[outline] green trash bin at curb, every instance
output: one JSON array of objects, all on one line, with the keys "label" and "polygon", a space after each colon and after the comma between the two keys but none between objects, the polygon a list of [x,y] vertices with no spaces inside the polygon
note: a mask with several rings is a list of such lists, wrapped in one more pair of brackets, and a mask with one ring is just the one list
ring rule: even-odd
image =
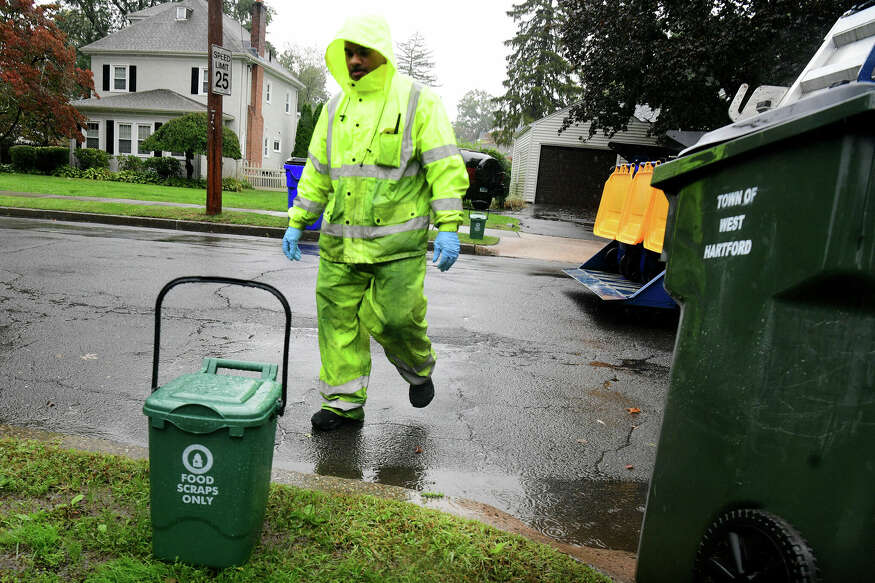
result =
[{"label": "green trash bin at curb", "polygon": [[[169,282],[160,293],[156,305],[155,341],[152,384],[153,390],[142,409],[149,419],[150,496],[154,556],[160,559],[221,568],[245,563],[259,539],[269,490],[277,417],[283,414],[286,400],[286,372],[290,324],[290,310],[285,299],[275,288],[256,282],[216,277],[183,277]],[[183,375],[157,388],[161,305],[164,295],[175,285],[192,282],[210,282],[261,288],[274,294],[282,303],[286,313],[282,384],[277,381],[277,365],[205,357],[202,371]],[[220,374],[222,370],[260,372],[260,377]]]},{"label": "green trash bin at curb", "polygon": [[656,168],[652,182],[672,200],[665,287],[682,306],[671,377],[639,547],[636,579],[639,583],[740,580],[787,581],[861,581],[875,572],[875,329],[875,83],[856,83],[836,88],[727,128],[725,141]]},{"label": "green trash bin at curb", "polygon": [[487,213],[471,211],[469,214],[470,225],[469,234],[470,239],[483,239],[485,231],[486,224],[488,217]]}]

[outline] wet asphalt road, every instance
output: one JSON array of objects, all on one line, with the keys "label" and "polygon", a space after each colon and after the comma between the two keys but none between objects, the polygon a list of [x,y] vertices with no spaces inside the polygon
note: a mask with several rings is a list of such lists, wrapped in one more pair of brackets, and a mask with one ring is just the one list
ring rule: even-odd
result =
[{"label": "wet asphalt road", "polygon": [[[677,321],[675,315],[606,306],[559,270],[570,265],[530,260],[463,255],[447,274],[430,268],[426,280],[430,332],[438,357],[435,401],[425,410],[412,409],[407,400],[407,387],[375,344],[366,422],[361,429],[312,435],[308,417],[319,407],[315,298],[316,248],[307,248],[302,262],[291,263],[282,255],[277,240],[22,219],[0,219],[0,422],[147,445],[146,419],[141,410],[151,379],[155,298],[163,285],[172,278],[187,275],[216,275],[256,280],[276,286],[287,298],[293,311],[289,363],[289,403],[278,432],[274,461],[275,467],[366,480],[477,500],[510,513],[548,535],[564,542],[635,551],[656,445]],[[204,356],[281,363],[283,315],[276,298],[257,289],[195,284],[176,287],[164,301],[159,382],[198,370]]]}]

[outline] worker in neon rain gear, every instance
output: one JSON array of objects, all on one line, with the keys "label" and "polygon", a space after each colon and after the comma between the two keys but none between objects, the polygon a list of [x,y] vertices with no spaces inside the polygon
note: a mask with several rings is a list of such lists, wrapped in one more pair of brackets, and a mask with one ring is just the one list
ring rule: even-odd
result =
[{"label": "worker in neon rain gear", "polygon": [[450,268],[460,252],[457,230],[463,219],[461,200],[470,182],[444,107],[434,92],[396,71],[388,23],[380,16],[364,16],[348,19],[326,51],[326,65],[343,90],[324,107],[315,128],[293,206],[289,210],[290,224],[283,241],[283,251],[290,260],[300,260],[300,232],[324,212],[319,241],[320,256],[316,292],[321,363],[320,390],[324,402],[311,421],[316,430],[331,430],[363,419],[371,366],[369,335],[374,337],[409,386],[409,400],[414,407],[425,407],[433,399],[435,355],[427,334],[424,286],[429,225],[432,221],[437,229],[432,261],[442,272]]}]

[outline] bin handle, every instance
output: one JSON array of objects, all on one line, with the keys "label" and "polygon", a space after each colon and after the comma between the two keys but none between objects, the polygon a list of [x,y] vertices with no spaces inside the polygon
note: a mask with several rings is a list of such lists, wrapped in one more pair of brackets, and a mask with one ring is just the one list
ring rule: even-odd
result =
[{"label": "bin handle", "polygon": [[[182,276],[174,279],[164,285],[157,297],[155,307],[155,325],[151,389],[153,393],[157,389],[160,341],[160,335],[161,307],[165,296],[172,288],[185,283],[217,283],[262,289],[274,295],[282,303],[285,313],[284,344],[282,358],[282,390],[281,405],[279,409],[280,417],[284,414],[287,398],[288,357],[291,321],[291,312],[288,302],[281,292],[274,287],[267,284],[250,280],[246,280],[217,276]],[[262,370],[260,365],[257,370]]]},{"label": "bin handle", "polygon": [[207,363],[206,372],[210,374],[216,374],[218,369],[239,370],[257,372],[261,372],[261,378],[267,380],[275,380],[277,371],[274,364],[251,362],[217,358],[209,358]]}]

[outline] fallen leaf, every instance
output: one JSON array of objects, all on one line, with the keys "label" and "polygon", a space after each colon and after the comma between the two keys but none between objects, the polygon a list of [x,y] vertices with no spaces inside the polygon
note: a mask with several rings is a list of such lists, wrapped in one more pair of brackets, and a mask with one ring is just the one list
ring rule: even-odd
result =
[{"label": "fallen leaf", "polygon": [[47,401],[46,406],[50,408],[54,407],[56,405],[53,402],[49,401]]},{"label": "fallen leaf", "polygon": [[634,415],[636,414],[640,414],[641,412],[641,410],[639,408],[635,407],[629,407],[631,408],[626,408],[627,412]]},{"label": "fallen leaf", "polygon": [[589,364],[594,367],[601,367],[614,369],[618,369],[620,367],[616,367],[618,366],[612,364],[599,361],[591,361]]},{"label": "fallen leaf", "polygon": [[414,453],[419,454],[423,453],[423,451],[421,447],[417,446]]},{"label": "fallen leaf", "polygon": [[605,422],[599,419],[597,419],[596,422],[606,426]]},{"label": "fallen leaf", "polygon": [[611,385],[611,381],[607,380],[605,382],[604,380],[603,386],[606,390]]},{"label": "fallen leaf", "polygon": [[632,465],[627,465],[626,464],[625,469],[630,470],[634,469],[634,466]]},{"label": "fallen leaf", "polygon": [[588,440],[584,439],[579,439],[578,438],[577,443],[582,444],[588,444]]},{"label": "fallen leaf", "polygon": [[95,360],[98,358],[97,354],[91,353],[89,353],[79,357],[83,360]]}]

